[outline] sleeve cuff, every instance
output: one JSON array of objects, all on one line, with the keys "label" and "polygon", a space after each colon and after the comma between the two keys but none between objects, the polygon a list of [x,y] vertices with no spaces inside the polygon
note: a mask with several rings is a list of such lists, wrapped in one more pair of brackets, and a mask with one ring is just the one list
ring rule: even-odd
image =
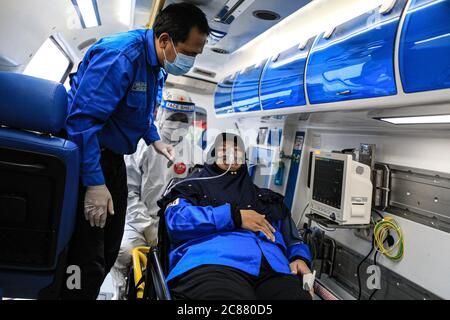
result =
[{"label": "sleeve cuff", "polygon": [[89,174],[82,174],[82,182],[85,187],[90,186],[103,185],[106,183],[105,182],[102,170]]},{"label": "sleeve cuff", "polygon": [[160,137],[157,131],[150,130],[148,134],[144,137],[144,139],[147,145],[149,145],[156,141],[160,140]]},{"label": "sleeve cuff", "polygon": [[231,208],[231,214],[233,222],[236,228],[240,228],[242,224],[242,217],[240,211],[236,206],[232,205]]},{"label": "sleeve cuff", "polygon": [[312,258],[311,252],[310,251],[308,245],[303,243],[294,245],[290,247],[288,247],[288,253],[289,261],[291,262],[297,259],[299,259],[305,262],[309,266],[311,266]]},{"label": "sleeve cuff", "polygon": [[300,260],[306,263],[309,268],[311,268],[311,261],[310,261],[306,258],[299,256],[295,256],[290,259],[290,262],[292,262],[296,260]]},{"label": "sleeve cuff", "polygon": [[220,206],[212,208],[212,210],[216,227],[218,231],[224,231],[233,230],[234,226],[233,221],[230,215],[231,206],[229,204],[225,204]]}]

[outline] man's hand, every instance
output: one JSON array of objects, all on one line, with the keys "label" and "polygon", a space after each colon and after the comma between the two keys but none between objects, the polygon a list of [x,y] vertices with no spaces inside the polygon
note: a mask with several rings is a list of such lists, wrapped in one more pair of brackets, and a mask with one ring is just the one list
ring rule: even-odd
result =
[{"label": "man's hand", "polygon": [[[291,273],[295,275],[303,275],[311,273],[311,271],[305,262],[299,259],[297,259],[290,263],[290,265]],[[309,291],[311,295],[313,298],[314,296],[314,290],[313,288]]]},{"label": "man's hand", "polygon": [[260,231],[265,234],[268,239],[274,242],[275,238],[274,234],[275,230],[271,224],[266,220],[264,215],[262,215],[257,212],[253,210],[240,210],[242,222],[241,227],[244,229],[250,230],[255,232]]},{"label": "man's hand", "polygon": [[175,154],[173,146],[165,143],[160,140],[153,142],[153,147],[155,148],[156,152],[163,155],[169,160],[174,161],[175,159]]},{"label": "man's hand", "polygon": [[105,226],[108,211],[112,215],[114,215],[114,211],[112,197],[109,191],[105,185],[100,185],[96,186],[88,186],[85,194],[84,205],[84,212],[86,220],[89,220],[91,227],[96,226],[102,228]]}]

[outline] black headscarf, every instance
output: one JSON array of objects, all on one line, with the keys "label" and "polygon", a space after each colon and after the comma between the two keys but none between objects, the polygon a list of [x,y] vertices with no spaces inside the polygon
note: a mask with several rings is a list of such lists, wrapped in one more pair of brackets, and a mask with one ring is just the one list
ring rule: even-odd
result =
[{"label": "black headscarf", "polygon": [[[191,175],[185,182],[181,182],[170,190],[158,203],[161,208],[165,208],[167,204],[178,198],[184,198],[196,206],[219,206],[227,203],[231,205],[233,212],[242,209],[249,209],[254,210],[261,214],[265,215],[268,220],[274,221],[283,219],[290,214],[289,210],[283,203],[283,196],[268,189],[259,188],[253,183],[251,178],[248,173],[247,165],[243,164],[239,169],[234,172],[230,171],[218,178],[203,180],[190,180],[196,178],[215,177],[225,172],[215,163],[211,164],[206,164],[203,169]],[[227,141],[229,141],[229,134],[227,134]],[[215,144],[216,149],[219,144]]]}]

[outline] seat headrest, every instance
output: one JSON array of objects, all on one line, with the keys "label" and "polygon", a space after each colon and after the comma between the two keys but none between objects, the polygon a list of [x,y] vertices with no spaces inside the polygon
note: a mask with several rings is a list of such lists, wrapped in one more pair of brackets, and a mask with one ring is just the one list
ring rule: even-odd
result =
[{"label": "seat headrest", "polygon": [[6,72],[0,72],[0,125],[4,125],[12,128],[36,131],[46,133],[57,133],[63,128],[67,113],[67,94],[64,86],[58,83],[21,74]]}]

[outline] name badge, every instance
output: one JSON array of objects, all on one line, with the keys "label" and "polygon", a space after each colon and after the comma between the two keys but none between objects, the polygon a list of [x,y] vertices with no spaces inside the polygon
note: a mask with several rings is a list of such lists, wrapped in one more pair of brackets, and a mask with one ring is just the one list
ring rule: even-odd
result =
[{"label": "name badge", "polygon": [[131,90],[131,91],[146,92],[147,88],[147,83],[145,82],[135,82],[132,87]]}]

